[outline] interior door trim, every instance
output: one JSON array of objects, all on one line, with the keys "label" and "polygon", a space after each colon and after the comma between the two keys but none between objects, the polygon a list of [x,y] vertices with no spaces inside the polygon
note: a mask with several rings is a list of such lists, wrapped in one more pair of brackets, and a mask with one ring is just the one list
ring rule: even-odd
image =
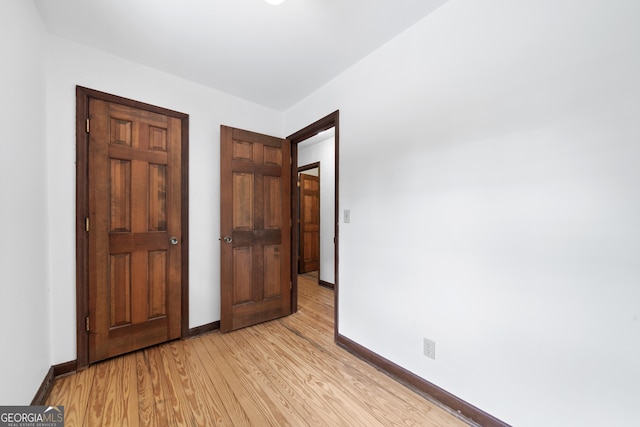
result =
[{"label": "interior door trim", "polygon": [[189,149],[189,115],[182,113],[80,86],[76,86],[76,324],[77,346],[77,370],[81,371],[89,365],[89,342],[86,330],[85,320],[89,313],[88,286],[88,235],[85,230],[85,218],[89,218],[88,205],[88,149],[89,135],[86,130],[87,122],[89,115],[89,99],[96,99],[144,110],[176,118],[181,120],[181,185],[182,197],[181,212],[182,224],[181,269],[181,334],[183,338],[189,336],[189,270],[188,266],[189,256],[189,218],[188,169],[189,161],[188,157]]},{"label": "interior door trim", "polygon": [[[296,188],[297,173],[298,168],[297,164],[298,144],[299,143],[321,132],[335,127],[335,136],[334,140],[335,148],[334,154],[335,166],[335,199],[334,216],[335,220],[334,225],[334,342],[338,337],[339,311],[339,270],[338,266],[339,258],[339,149],[339,110],[337,110],[287,137],[291,142],[291,151],[292,189]],[[291,262],[292,268],[291,279],[292,277],[292,313],[297,311],[298,294],[297,263]],[[291,246],[292,254],[292,260],[296,259],[293,255],[297,256],[299,239],[297,227],[292,227],[292,242]],[[292,218],[298,218],[298,191],[291,191],[292,203]]]},{"label": "interior door trim", "polygon": [[313,169],[318,168],[320,168],[320,162],[315,162],[310,164],[302,166],[297,168],[297,171],[298,173]]}]

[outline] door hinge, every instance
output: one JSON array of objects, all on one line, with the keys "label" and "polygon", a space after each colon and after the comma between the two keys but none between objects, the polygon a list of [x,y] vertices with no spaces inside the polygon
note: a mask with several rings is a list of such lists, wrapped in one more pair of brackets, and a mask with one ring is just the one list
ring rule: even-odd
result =
[{"label": "door hinge", "polygon": [[86,217],[85,220],[85,228],[86,232],[89,232],[90,228],[90,222],[89,217]]},{"label": "door hinge", "polygon": [[86,132],[89,133],[90,133],[90,120],[88,117],[86,120]]},{"label": "door hinge", "polygon": [[90,316],[87,316],[85,319],[85,326],[86,332],[90,332]]}]

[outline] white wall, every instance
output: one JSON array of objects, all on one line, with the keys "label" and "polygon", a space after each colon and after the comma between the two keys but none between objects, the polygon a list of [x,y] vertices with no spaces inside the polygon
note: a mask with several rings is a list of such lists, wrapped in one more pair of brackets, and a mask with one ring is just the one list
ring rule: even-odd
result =
[{"label": "white wall", "polygon": [[[285,130],[288,134],[340,108],[340,207],[351,210],[351,224],[340,224],[340,333],[514,426],[635,426],[640,415],[640,101],[640,3],[632,0],[541,0],[533,2],[452,0],[285,113]],[[422,337],[436,340],[436,361],[422,356]]]},{"label": "white wall", "polygon": [[190,328],[220,320],[219,249],[219,125],[223,124],[282,137],[282,114],[260,106],[87,47],[51,35],[48,40],[47,120],[48,170],[50,204],[51,279],[52,299],[51,327],[54,334],[53,351],[53,363],[59,363],[76,359],[75,319],[75,86],[79,85],[190,114],[190,172],[190,212],[189,277]]},{"label": "white wall", "polygon": [[334,246],[335,202],[335,138],[331,137],[308,146],[300,147],[298,153],[298,166],[302,166],[318,162],[320,162],[320,230],[321,234],[320,239],[320,280],[334,284],[334,270],[335,266],[334,259]]},{"label": "white wall", "polygon": [[51,365],[50,338],[48,327],[49,303],[47,244],[47,221],[45,120],[45,51],[44,28],[33,3],[20,0],[3,0],[0,4],[0,121],[2,136],[0,143],[0,222],[2,229],[0,236],[0,321],[1,327],[0,376],[0,405],[24,405],[30,403]]}]

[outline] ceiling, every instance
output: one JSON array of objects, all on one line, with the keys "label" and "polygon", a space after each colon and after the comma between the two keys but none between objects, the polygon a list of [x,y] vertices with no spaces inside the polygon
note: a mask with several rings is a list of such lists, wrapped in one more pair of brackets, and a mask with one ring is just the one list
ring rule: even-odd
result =
[{"label": "ceiling", "polygon": [[284,111],[437,8],[448,0],[287,0],[277,7],[260,0],[34,0],[47,29],[51,33],[225,92],[280,111]]}]

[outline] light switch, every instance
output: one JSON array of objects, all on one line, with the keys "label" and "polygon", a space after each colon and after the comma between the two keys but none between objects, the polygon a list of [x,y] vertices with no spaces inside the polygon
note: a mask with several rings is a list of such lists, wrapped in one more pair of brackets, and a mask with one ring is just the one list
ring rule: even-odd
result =
[{"label": "light switch", "polygon": [[350,211],[349,209],[345,209],[344,212],[344,223],[350,223]]}]

